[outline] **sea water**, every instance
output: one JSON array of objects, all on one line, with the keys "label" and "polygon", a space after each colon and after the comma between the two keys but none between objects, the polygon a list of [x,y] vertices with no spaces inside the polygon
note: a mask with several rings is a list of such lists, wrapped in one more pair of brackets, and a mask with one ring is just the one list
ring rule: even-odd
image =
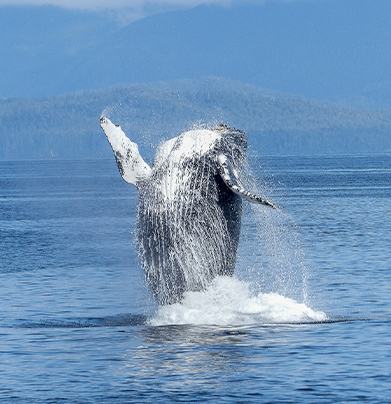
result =
[{"label": "sea water", "polygon": [[217,278],[206,291],[187,293],[182,303],[158,308],[145,285],[136,251],[135,233],[137,190],[121,179],[113,160],[0,162],[0,401],[5,403],[192,402],[338,403],[347,402],[389,403],[391,395],[391,225],[390,221],[391,155],[296,157],[265,157],[251,161],[252,175],[249,184],[280,206],[277,211],[263,207],[244,206],[241,240],[235,278]]}]

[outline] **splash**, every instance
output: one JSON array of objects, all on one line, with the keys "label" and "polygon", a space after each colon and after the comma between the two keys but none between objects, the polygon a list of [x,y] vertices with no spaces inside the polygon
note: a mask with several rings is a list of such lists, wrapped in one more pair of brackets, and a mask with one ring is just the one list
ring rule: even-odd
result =
[{"label": "splash", "polygon": [[[113,149],[122,178],[138,187],[139,195],[137,226],[138,249],[147,282],[159,305],[172,305],[181,301],[186,291],[203,292],[217,275],[235,275],[242,281],[250,281],[252,292],[257,289],[257,303],[266,293],[307,303],[307,273],[300,256],[301,251],[295,231],[290,228],[292,224],[280,210],[269,210],[262,205],[276,206],[255,195],[264,195],[265,187],[258,186],[247,162],[243,165],[247,148],[247,141],[243,132],[222,124],[212,130],[206,129],[193,129],[161,144],[155,156],[153,167],[149,168],[138,153],[137,145],[129,140],[121,129],[106,118],[102,116],[101,125]],[[244,249],[240,246],[239,255],[237,259],[242,213],[242,199],[257,203],[243,221],[242,235],[250,235],[250,243]],[[140,160],[146,169],[139,170]],[[251,187],[243,186],[247,182]]]},{"label": "splash", "polygon": [[251,283],[240,280],[234,277],[219,277],[215,279],[207,290],[199,292],[187,292],[181,302],[172,305],[159,307],[154,317],[148,321],[155,326],[176,324],[213,325],[240,325],[263,324],[284,324],[320,322],[328,320],[326,314],[322,312],[312,310],[304,304],[285,297],[276,293],[252,293],[251,288]]},{"label": "splash", "polygon": [[[265,209],[262,205],[244,204],[245,213],[243,216],[241,238],[239,248],[237,265],[235,271],[240,279],[252,282],[252,289],[267,293],[276,293],[307,304],[309,300],[308,283],[308,270],[304,263],[304,254],[298,235],[299,229],[291,216],[283,210],[283,205],[277,210]],[[272,194],[274,185],[260,182],[253,173],[247,160],[241,174],[245,187],[258,195],[265,195],[267,199],[271,199],[279,205],[278,196]]]},{"label": "splash", "polygon": [[[308,270],[304,264],[304,257],[298,236],[298,229],[292,218],[282,210],[271,210],[262,206],[246,204],[238,258],[234,277],[217,276],[206,290],[185,293],[181,302],[172,305],[159,307],[155,315],[150,321],[151,325],[185,324],[234,325],[279,324],[297,324],[329,321],[325,313],[311,309],[308,305]],[[247,164],[245,168],[246,176],[245,185],[259,194],[271,194],[267,186],[258,184]]]}]

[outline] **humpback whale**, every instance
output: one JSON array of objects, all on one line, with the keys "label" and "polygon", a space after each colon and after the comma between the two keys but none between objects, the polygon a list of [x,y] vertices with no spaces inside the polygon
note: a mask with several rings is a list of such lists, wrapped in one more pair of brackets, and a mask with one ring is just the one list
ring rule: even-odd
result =
[{"label": "humpback whale", "polygon": [[161,144],[156,153],[152,167],[145,162],[139,153],[138,146],[127,137],[119,125],[115,125],[107,117],[101,116],[100,124],[113,150],[119,171],[125,181],[136,186],[139,194],[137,221],[137,231],[138,251],[147,283],[160,306],[179,302],[186,291],[203,291],[217,275],[234,275],[241,224],[242,208],[242,199],[275,208],[273,203],[244,189],[239,178],[239,173],[245,159],[247,147],[247,140],[244,132],[222,124],[212,129],[196,129],[187,131]]}]

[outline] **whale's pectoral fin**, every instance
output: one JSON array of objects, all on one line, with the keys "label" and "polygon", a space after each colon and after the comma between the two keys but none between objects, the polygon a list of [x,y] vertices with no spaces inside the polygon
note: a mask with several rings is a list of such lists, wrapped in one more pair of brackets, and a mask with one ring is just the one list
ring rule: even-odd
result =
[{"label": "whale's pectoral fin", "polygon": [[222,179],[227,186],[230,190],[244,199],[252,203],[256,203],[265,205],[274,208],[278,208],[275,204],[261,197],[251,193],[245,190],[241,184],[239,180],[238,175],[236,171],[229,161],[226,156],[221,154],[217,158],[217,165],[219,173]]},{"label": "whale's pectoral fin", "polygon": [[100,125],[104,132],[113,150],[117,163],[118,168],[123,179],[127,182],[135,185],[139,182],[147,178],[150,174],[151,169],[148,164],[144,161],[139,153],[137,144],[133,142],[124,134],[119,125],[114,125],[106,116],[100,116]]}]

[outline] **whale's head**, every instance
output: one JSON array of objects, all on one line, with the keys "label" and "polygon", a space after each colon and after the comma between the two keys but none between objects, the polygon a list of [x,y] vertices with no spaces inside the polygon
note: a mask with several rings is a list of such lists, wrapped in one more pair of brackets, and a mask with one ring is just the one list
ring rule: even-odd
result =
[{"label": "whale's head", "polygon": [[244,132],[230,127],[223,123],[220,124],[220,125],[213,129],[213,131],[221,135],[220,140],[216,146],[216,151],[217,155],[224,155],[231,165],[237,169],[241,169],[244,161],[246,157],[247,149],[247,138]]}]

